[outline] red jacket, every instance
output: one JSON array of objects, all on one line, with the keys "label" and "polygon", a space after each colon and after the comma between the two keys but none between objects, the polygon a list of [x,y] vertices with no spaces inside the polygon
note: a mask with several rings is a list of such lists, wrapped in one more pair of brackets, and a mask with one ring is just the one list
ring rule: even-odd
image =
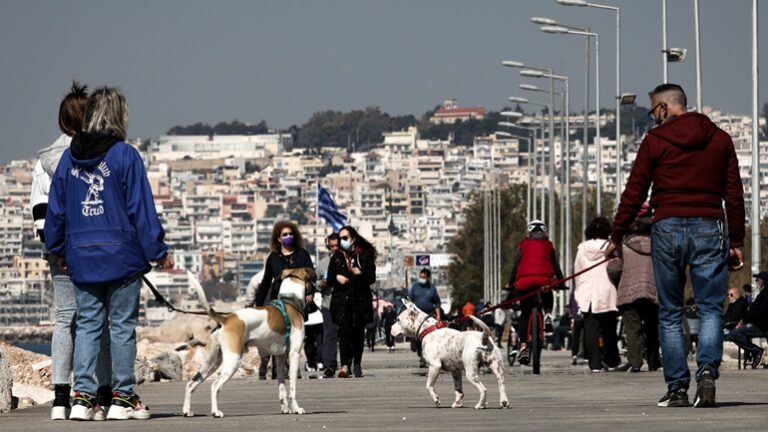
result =
[{"label": "red jacket", "polygon": [[745,215],[742,185],[734,145],[729,135],[717,126],[705,115],[691,112],[679,116],[649,131],[641,144],[623,194],[613,225],[611,240],[616,244],[620,244],[624,235],[635,218],[652,184],[651,203],[654,221],[672,217],[692,217],[723,218],[723,200],[725,204],[729,233],[730,247],[742,247],[745,233]]},{"label": "red jacket", "polygon": [[519,246],[519,261],[515,264],[514,280],[514,286],[519,290],[525,290],[549,284],[556,278],[562,277],[561,272],[557,268],[554,247],[551,241],[545,238],[527,238],[522,240]]}]

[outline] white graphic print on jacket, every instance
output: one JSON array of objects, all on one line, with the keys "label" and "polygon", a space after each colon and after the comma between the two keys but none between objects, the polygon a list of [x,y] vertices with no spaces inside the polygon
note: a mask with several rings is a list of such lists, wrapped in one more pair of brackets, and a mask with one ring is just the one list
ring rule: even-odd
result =
[{"label": "white graphic print on jacket", "polygon": [[86,171],[79,167],[73,167],[71,171],[71,175],[78,178],[89,185],[85,198],[82,202],[82,214],[87,217],[100,215],[104,213],[103,201],[99,193],[104,190],[104,178],[109,176],[111,172],[105,161],[102,161],[93,172]]}]

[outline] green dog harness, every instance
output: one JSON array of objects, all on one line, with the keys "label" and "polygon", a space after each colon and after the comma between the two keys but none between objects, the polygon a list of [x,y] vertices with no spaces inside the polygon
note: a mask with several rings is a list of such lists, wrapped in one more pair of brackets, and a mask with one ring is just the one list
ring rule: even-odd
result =
[{"label": "green dog harness", "polygon": [[283,318],[285,325],[285,336],[286,354],[290,349],[290,336],[291,326],[289,317],[286,310],[286,305],[282,299],[277,299],[272,302],[272,306],[273,306],[279,311]]}]

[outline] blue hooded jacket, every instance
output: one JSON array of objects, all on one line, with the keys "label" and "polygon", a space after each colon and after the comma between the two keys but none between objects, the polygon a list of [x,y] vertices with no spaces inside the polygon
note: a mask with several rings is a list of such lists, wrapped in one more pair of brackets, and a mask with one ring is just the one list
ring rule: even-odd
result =
[{"label": "blue hooded jacket", "polygon": [[151,270],[150,261],[158,261],[167,254],[167,247],[163,241],[165,234],[157,215],[150,186],[142,160],[136,149],[110,135],[82,132],[75,136],[69,149],[64,152],[52,180],[44,230],[47,250],[66,259],[70,277],[75,284],[88,286],[128,282]]}]

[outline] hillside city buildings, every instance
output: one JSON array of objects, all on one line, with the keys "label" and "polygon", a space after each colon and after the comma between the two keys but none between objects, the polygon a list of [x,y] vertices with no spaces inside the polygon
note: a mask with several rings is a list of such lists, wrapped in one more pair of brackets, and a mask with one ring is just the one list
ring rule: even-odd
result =
[{"label": "hillside city buildings", "polygon": [[[156,203],[178,269],[174,271],[147,275],[167,298],[192,309],[200,307],[192,298],[186,270],[212,285],[229,283],[241,297],[251,278],[261,270],[268,251],[272,226],[280,218],[298,221],[312,255],[325,253],[322,239],[332,231],[327,223],[315,219],[316,188],[319,182],[330,191],[340,209],[349,216],[349,221],[379,249],[378,288],[406,287],[415,279],[418,267],[415,257],[437,269],[434,276],[444,298],[450,297],[448,287],[441,270],[451,259],[446,247],[460,231],[472,193],[485,188],[500,188],[527,182],[530,161],[526,140],[495,135],[476,137],[472,146],[462,147],[449,140],[424,140],[416,127],[383,134],[383,142],[370,150],[350,153],[344,148],[324,147],[319,154],[294,147],[290,133],[279,133],[251,136],[159,136],[142,152]],[[42,246],[34,236],[29,197],[35,159],[12,161],[0,167],[0,325],[33,324],[51,319],[50,274],[41,256]],[[595,146],[588,146],[589,168],[582,166],[582,116],[572,116],[570,150],[573,195],[580,196],[585,172],[592,188],[599,172],[606,196],[613,196],[616,186],[615,141],[602,137],[603,166],[597,169]],[[707,114],[734,138],[748,205],[752,197],[750,163],[750,118],[708,109]],[[431,121],[448,123],[486,115],[483,108],[464,109],[449,100]],[[628,174],[642,136],[626,136],[621,169]],[[548,121],[540,116],[526,116],[518,121],[523,125],[548,130]],[[164,308],[153,308],[150,299],[144,318],[151,323],[166,319]],[[555,161],[558,174],[563,152],[561,136],[555,138]],[[550,156],[539,132],[536,144],[544,161]],[[534,183],[547,185],[547,171],[540,170],[533,175]],[[761,188],[759,196],[762,210],[768,209],[768,188]],[[610,113],[600,118],[602,126],[614,121]],[[768,173],[768,163],[762,163],[761,184]],[[761,154],[768,154],[768,141],[761,142]],[[557,174],[556,186],[560,191],[562,180]],[[590,126],[597,120],[591,115]]]}]

